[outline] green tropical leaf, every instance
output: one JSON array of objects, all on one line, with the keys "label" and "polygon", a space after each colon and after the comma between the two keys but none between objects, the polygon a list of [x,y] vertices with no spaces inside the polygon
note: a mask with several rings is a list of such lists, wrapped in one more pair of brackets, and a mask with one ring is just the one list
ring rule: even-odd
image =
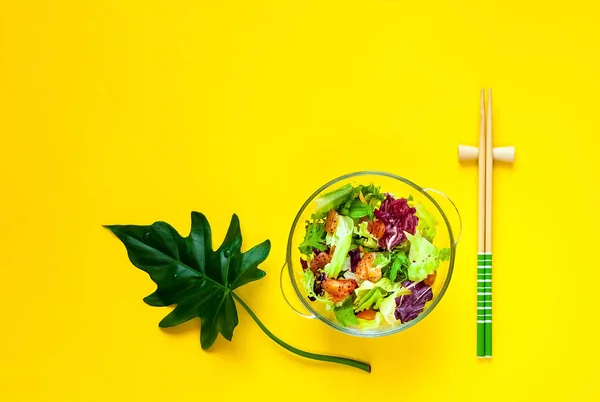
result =
[{"label": "green tropical leaf", "polygon": [[148,273],[157,286],[157,290],[143,300],[151,306],[161,306],[178,305],[159,323],[159,327],[172,327],[197,317],[201,318],[201,344],[203,349],[208,349],[213,345],[219,333],[226,339],[231,341],[234,330],[238,323],[238,314],[231,291],[250,282],[257,280],[265,276],[265,272],[259,269],[258,265],[266,259],[270,251],[269,239],[244,253],[241,252],[242,239],[238,217],[233,215],[227,234],[222,244],[216,251],[212,251],[211,229],[206,217],[200,213],[193,211],[191,231],[188,237],[183,237],[171,226],[164,222],[157,222],[149,226],[119,225],[105,226],[110,230],[122,241],[126,248],[131,262],[140,269]]},{"label": "green tropical leaf", "polygon": [[233,290],[265,276],[265,272],[257,267],[268,257],[271,243],[267,240],[244,253],[241,252],[242,238],[238,216],[234,214],[223,243],[216,251],[212,249],[211,229],[205,215],[192,211],[190,236],[184,238],[169,224],[160,221],[147,226],[127,225],[106,225],[125,245],[130,261],[138,268],[148,273],[157,286],[157,290],[143,300],[148,304],[156,307],[177,305],[159,324],[160,327],[172,327],[197,317],[201,318],[201,346],[206,350],[213,345],[219,333],[230,342],[238,322],[236,302],[242,306],[267,336],[285,349],[297,355],[310,359],[346,365],[370,372],[370,364],[346,358],[310,353],[296,348],[277,338],[258,318],[250,308]]}]

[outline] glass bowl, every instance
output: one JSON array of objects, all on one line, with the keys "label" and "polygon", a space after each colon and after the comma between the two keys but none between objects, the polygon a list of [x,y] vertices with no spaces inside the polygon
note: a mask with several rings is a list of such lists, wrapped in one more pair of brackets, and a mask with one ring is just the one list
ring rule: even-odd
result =
[{"label": "glass bowl", "polygon": [[[458,210],[452,201],[440,191],[424,188],[402,177],[390,173],[373,171],[361,171],[344,175],[328,182],[313,193],[302,206],[294,219],[288,239],[286,261],[282,269],[280,279],[282,292],[285,300],[296,313],[307,318],[316,318],[339,331],[356,337],[378,337],[398,333],[416,324],[422,320],[437,306],[447,289],[451,280],[456,253],[456,248],[462,229],[461,219]],[[422,202],[429,212],[437,222],[436,234],[433,243],[437,248],[450,248],[450,256],[448,260],[441,263],[437,271],[436,279],[432,287],[433,293],[433,299],[426,304],[423,312],[416,318],[406,323],[400,323],[393,326],[386,323],[375,329],[362,330],[357,328],[343,326],[337,320],[333,312],[326,309],[325,304],[318,302],[311,302],[308,298],[300,283],[303,271],[300,261],[300,252],[297,246],[302,243],[305,232],[305,222],[309,220],[315,209],[314,200],[323,194],[334,190],[349,183],[354,186],[361,185],[371,185],[380,186],[383,193],[390,193],[398,197],[409,197],[411,194],[415,202]],[[304,314],[298,310],[286,295],[284,283],[288,282],[285,278],[286,271],[289,277],[289,282],[299,301],[310,314]],[[440,204],[440,199],[446,208],[446,212]],[[453,231],[453,227],[458,227],[458,231]],[[448,209],[452,214],[449,218]]]}]

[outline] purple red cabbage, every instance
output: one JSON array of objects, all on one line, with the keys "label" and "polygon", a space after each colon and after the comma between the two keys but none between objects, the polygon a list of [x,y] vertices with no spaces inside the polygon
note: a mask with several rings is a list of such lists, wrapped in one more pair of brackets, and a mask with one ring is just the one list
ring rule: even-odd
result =
[{"label": "purple red cabbage", "polygon": [[307,261],[301,258],[300,259],[300,263],[303,270],[304,272],[309,266]]},{"label": "purple red cabbage", "polygon": [[360,254],[360,250],[357,248],[354,249],[349,251],[348,256],[349,254],[351,265],[351,272],[356,272],[356,268],[361,259]]},{"label": "purple red cabbage", "polygon": [[422,281],[417,283],[409,281],[401,282],[403,287],[411,290],[411,294],[399,296],[395,299],[396,307],[394,314],[395,318],[403,323],[405,323],[414,319],[424,310],[425,304],[433,299],[433,293],[431,288]]},{"label": "purple red cabbage", "polygon": [[385,224],[386,228],[384,235],[378,240],[378,246],[385,249],[390,250],[406,241],[405,231],[414,235],[418,221],[415,208],[409,206],[406,198],[395,199],[394,197],[386,193],[386,198],[381,204],[379,208],[374,210],[374,216]]}]

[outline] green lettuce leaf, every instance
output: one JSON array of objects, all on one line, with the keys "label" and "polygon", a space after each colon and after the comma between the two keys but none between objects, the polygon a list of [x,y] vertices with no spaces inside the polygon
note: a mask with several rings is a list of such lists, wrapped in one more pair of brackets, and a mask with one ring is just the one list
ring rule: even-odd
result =
[{"label": "green lettuce leaf", "polygon": [[368,309],[378,309],[380,303],[387,294],[394,291],[399,287],[389,279],[384,277],[374,283],[370,281],[364,281],[355,291],[356,297],[354,303],[354,307],[356,312]]},{"label": "green lettuce leaf", "polygon": [[400,280],[400,281],[405,280],[408,276],[407,269],[410,263],[409,259],[404,252],[396,252],[394,258],[389,274],[389,278],[393,281]]},{"label": "green lettuce leaf", "polygon": [[391,292],[396,290],[398,284],[393,283],[390,279],[384,277],[376,282],[372,282],[368,280],[363,281],[359,287],[355,289],[356,299],[359,300],[367,293],[373,288],[378,287],[382,289],[386,292]]},{"label": "green lettuce leaf", "polygon": [[355,227],[354,228],[354,234],[358,235],[361,238],[356,242],[370,249],[378,249],[378,241],[371,234],[368,230],[368,222],[362,222]]},{"label": "green lettuce leaf", "polygon": [[391,292],[395,290],[396,288],[396,284],[395,284],[389,279],[385,277],[384,277],[374,283],[374,286],[378,287],[386,291],[387,292]]},{"label": "green lettuce leaf", "polygon": [[362,186],[360,191],[363,196],[365,200],[373,209],[377,208],[380,204],[385,198],[385,194],[380,192],[380,187],[371,184],[367,186]]},{"label": "green lettuce leaf", "polygon": [[376,288],[374,283],[370,281],[366,280],[362,282],[362,283],[359,287],[354,290],[356,296],[354,301],[354,305],[355,307],[362,303],[363,300],[367,297],[371,297],[372,295],[371,296],[372,291]]},{"label": "green lettuce leaf", "polygon": [[417,230],[419,230],[424,238],[431,242],[435,236],[437,223],[436,219],[428,212],[423,204],[419,202],[415,206],[416,211],[416,215],[419,219],[417,227]]},{"label": "green lettuce leaf", "polygon": [[352,192],[348,196],[345,201],[340,204],[338,212],[343,215],[349,216],[355,219],[358,219],[367,216],[371,219],[373,218],[373,210],[379,206],[381,202],[385,199],[385,195],[379,191],[380,188],[372,185],[366,186],[360,185],[354,188]]},{"label": "green lettuce leaf", "polygon": [[359,312],[364,310],[371,309],[375,310],[379,308],[379,305],[383,299],[384,295],[388,293],[381,288],[377,287],[373,287],[372,289],[367,292],[364,296],[355,300],[354,305],[354,311]]},{"label": "green lettuce leaf", "polygon": [[301,253],[305,255],[312,256],[313,252],[313,247],[321,251],[326,250],[326,246],[322,243],[325,239],[325,222],[313,221],[313,222],[307,221],[307,227],[305,235],[302,243],[298,247]]},{"label": "green lettuce leaf", "polygon": [[340,215],[337,227],[332,239],[331,245],[335,247],[331,262],[324,267],[324,271],[328,278],[337,278],[344,267],[352,241],[353,229],[353,220],[349,217]]},{"label": "green lettuce leaf", "polygon": [[389,265],[391,261],[391,257],[389,253],[385,252],[381,252],[383,253],[377,253],[373,263],[373,267],[378,267],[382,269]]},{"label": "green lettuce leaf", "polygon": [[354,190],[351,184],[348,183],[338,189],[331,192],[325,194],[321,196],[315,200],[315,211],[313,217],[317,218],[321,218],[325,216],[331,209],[336,209],[343,203],[347,201],[348,196],[352,194]]},{"label": "green lettuce leaf", "polygon": [[316,295],[314,292],[314,286],[315,278],[313,273],[310,269],[306,269],[303,273],[303,274],[300,280],[302,286],[308,298],[309,297],[315,297]]},{"label": "green lettuce leaf", "polygon": [[352,218],[357,219],[367,216],[371,218],[373,217],[373,207],[366,203],[362,202],[362,200],[357,197],[360,192],[362,186],[358,186],[352,190],[352,191],[347,197],[341,204],[337,210],[339,214],[352,217]]},{"label": "green lettuce leaf", "polygon": [[372,289],[376,286],[375,285],[374,283],[368,280],[366,280],[362,282],[362,283],[359,287],[354,290],[354,291],[356,295],[356,300],[359,300],[365,295]]},{"label": "green lettuce leaf", "polygon": [[366,216],[373,217],[373,208],[369,205],[364,203],[358,199],[354,199],[351,203],[346,214],[354,219],[358,219]]},{"label": "green lettuce leaf", "polygon": [[410,263],[408,267],[408,277],[411,281],[418,282],[424,280],[427,276],[431,274],[438,268],[440,261],[438,257],[439,251],[435,246],[422,236],[418,230],[417,230],[414,236],[404,231],[410,243],[410,250],[408,256]]},{"label": "green lettuce leaf", "polygon": [[362,330],[376,329],[380,327],[384,320],[384,319],[383,315],[379,312],[377,312],[374,320],[367,320],[359,318],[357,318],[358,324],[358,328]]},{"label": "green lettuce leaf", "polygon": [[450,257],[450,248],[442,248],[440,249],[439,250],[439,259],[442,261],[448,261]]},{"label": "green lettuce leaf", "polygon": [[352,301],[351,297],[347,297],[344,301],[341,306],[339,306],[334,309],[334,313],[337,319],[343,326],[356,325],[359,323],[354,313]]}]

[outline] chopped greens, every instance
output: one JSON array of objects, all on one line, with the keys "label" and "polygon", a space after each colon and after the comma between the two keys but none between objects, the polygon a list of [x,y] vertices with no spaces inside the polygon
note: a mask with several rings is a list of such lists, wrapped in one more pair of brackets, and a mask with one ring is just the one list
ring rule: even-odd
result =
[{"label": "chopped greens", "polygon": [[441,262],[449,260],[452,252],[451,248],[439,248],[434,244],[438,221],[422,202],[414,202],[412,195],[402,199],[372,184],[354,186],[347,184],[316,199],[313,221],[308,221],[304,238],[298,248],[309,262],[320,252],[327,251],[330,259],[324,266],[311,264],[312,270],[306,268],[301,279],[306,296],[314,303],[324,303],[327,310],[331,310],[341,325],[363,330],[398,325],[414,319],[425,309],[426,302],[416,297],[407,298],[416,289],[430,300],[431,287]]},{"label": "chopped greens", "polygon": [[322,251],[326,250],[326,246],[323,242],[325,238],[325,223],[316,220],[311,222],[309,221],[306,222],[307,226],[306,231],[303,241],[298,247],[301,253],[305,255],[312,255],[314,249]]}]

